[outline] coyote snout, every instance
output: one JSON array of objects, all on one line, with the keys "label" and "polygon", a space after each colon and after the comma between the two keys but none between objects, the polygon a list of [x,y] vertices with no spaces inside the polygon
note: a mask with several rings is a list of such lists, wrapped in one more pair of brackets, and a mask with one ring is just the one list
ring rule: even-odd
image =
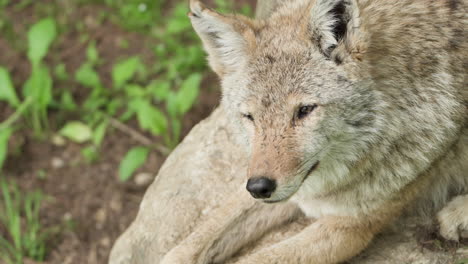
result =
[{"label": "coyote snout", "polygon": [[271,123],[270,116],[279,116],[277,115],[264,114],[262,118],[255,119],[255,126],[259,128],[253,137],[253,146],[248,172],[248,179],[246,188],[254,198],[259,199],[267,203],[273,203],[285,201],[295,194],[304,182],[317,168],[318,162],[316,158],[304,157],[299,157],[297,151],[300,147],[299,142],[301,137],[297,137],[297,128],[290,125],[291,122],[289,118],[280,119],[275,122]]}]

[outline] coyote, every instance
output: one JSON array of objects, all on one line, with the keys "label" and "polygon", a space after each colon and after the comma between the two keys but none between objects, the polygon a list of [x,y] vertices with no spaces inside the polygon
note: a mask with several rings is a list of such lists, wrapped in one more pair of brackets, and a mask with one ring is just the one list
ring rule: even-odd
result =
[{"label": "coyote", "polygon": [[219,75],[222,85],[222,105],[238,128],[239,141],[248,149],[250,159],[245,187],[239,193],[225,194],[233,197],[210,215],[210,219],[164,257],[163,264],[223,263],[239,249],[290,217],[293,211],[281,206],[271,211],[265,203],[295,203],[308,218],[317,219],[295,236],[244,258],[236,263],[268,264],[317,263],[338,263],[348,260],[366,248],[376,234],[409,209],[439,220],[441,234],[448,239],[457,240],[468,228],[468,87],[467,0],[399,0],[303,0],[283,1],[269,18],[254,20],[238,15],[222,15],[206,7],[198,1],[191,0],[189,16],[206,49],[211,67]]}]

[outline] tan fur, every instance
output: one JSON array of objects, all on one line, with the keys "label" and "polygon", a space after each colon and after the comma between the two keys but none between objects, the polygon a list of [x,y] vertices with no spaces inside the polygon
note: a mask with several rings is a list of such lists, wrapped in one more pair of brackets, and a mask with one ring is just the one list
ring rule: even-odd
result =
[{"label": "tan fur", "polygon": [[[296,204],[306,216],[318,219],[294,237],[242,259],[239,263],[336,263],[348,260],[366,248],[374,236],[408,209],[430,216],[442,208],[448,199],[468,192],[468,127],[467,56],[468,48],[466,30],[468,24],[466,0],[445,0],[441,1],[411,0],[396,1],[378,0],[304,0],[286,1],[267,19],[254,21],[244,17],[221,15],[192,0],[190,17],[209,55],[210,64],[222,79],[224,108],[238,126],[239,143],[244,144],[250,154],[248,178],[265,177],[276,181],[277,188],[270,198],[262,199],[268,203],[286,202]],[[163,258],[163,264],[194,263],[221,263],[243,246],[259,237],[272,227],[295,217],[297,210],[279,205],[259,205],[245,191],[241,191],[214,213],[210,219]],[[438,216],[442,234],[449,239],[457,239],[467,228],[467,200],[465,196],[454,200]],[[317,106],[306,117],[298,118],[298,109],[305,105]]]},{"label": "tan fur", "polygon": [[447,205],[443,210],[439,212],[437,216],[440,226],[441,231],[441,235],[450,240],[458,241],[461,237],[468,238],[468,195],[460,196],[456,198]]}]

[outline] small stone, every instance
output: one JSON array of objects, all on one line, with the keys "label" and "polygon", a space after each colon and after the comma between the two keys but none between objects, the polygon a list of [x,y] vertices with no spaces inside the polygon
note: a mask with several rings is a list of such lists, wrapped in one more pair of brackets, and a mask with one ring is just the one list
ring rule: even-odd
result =
[{"label": "small stone", "polygon": [[103,223],[106,221],[107,215],[106,210],[105,210],[103,208],[99,209],[94,215],[94,218],[98,224],[102,224]]},{"label": "small stone", "polygon": [[105,209],[101,208],[95,213],[94,218],[96,222],[96,225],[97,229],[102,229],[103,226],[106,221],[107,215]]},{"label": "small stone", "polygon": [[137,186],[147,186],[152,182],[154,178],[153,174],[149,173],[140,173],[135,176],[134,181]]},{"label": "small stone", "polygon": [[55,135],[53,135],[51,139],[52,144],[56,146],[63,146],[67,143],[66,142],[65,138],[57,134]]},{"label": "small stone", "polygon": [[65,165],[65,163],[63,159],[57,157],[53,157],[55,158],[52,158],[51,162],[52,168],[57,169],[63,168]]},{"label": "small stone", "polygon": [[104,238],[100,240],[100,245],[104,247],[110,247],[111,243],[111,241],[109,237],[104,237]]},{"label": "small stone", "polygon": [[66,212],[63,216],[64,221],[71,221],[72,219],[72,214],[70,212]]},{"label": "small stone", "polygon": [[138,6],[138,10],[141,12],[145,12],[147,9],[147,5],[144,3],[140,3]]},{"label": "small stone", "polygon": [[122,210],[122,203],[120,199],[118,198],[112,198],[110,202],[110,205],[109,205],[112,210],[118,213],[120,213]]},{"label": "small stone", "polygon": [[85,25],[90,28],[96,28],[98,26],[98,22],[96,18],[93,16],[86,16],[84,20]]}]

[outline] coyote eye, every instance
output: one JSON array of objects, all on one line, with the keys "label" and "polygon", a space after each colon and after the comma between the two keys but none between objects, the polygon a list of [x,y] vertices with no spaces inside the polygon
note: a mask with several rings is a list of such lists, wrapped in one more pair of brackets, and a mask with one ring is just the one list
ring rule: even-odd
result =
[{"label": "coyote eye", "polygon": [[298,110],[296,115],[297,119],[302,119],[304,118],[316,109],[317,105],[313,104],[315,105],[309,105],[300,107]]},{"label": "coyote eye", "polygon": [[242,114],[243,117],[249,119],[250,121],[254,121],[254,119],[252,115],[250,114]]}]

